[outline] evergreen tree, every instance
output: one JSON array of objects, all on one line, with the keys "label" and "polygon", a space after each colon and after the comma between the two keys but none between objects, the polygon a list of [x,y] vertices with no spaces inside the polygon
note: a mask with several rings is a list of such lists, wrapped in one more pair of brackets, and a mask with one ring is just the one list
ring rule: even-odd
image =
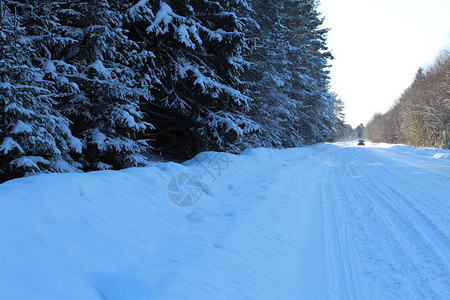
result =
[{"label": "evergreen tree", "polygon": [[334,98],[333,105],[333,111],[334,119],[333,117],[334,131],[332,137],[332,141],[339,141],[350,140],[353,130],[351,126],[345,122],[344,103],[339,97],[338,95],[333,92],[329,94]]},{"label": "evergreen tree", "polygon": [[156,127],[155,142],[165,154],[173,153],[177,156],[189,156],[204,150],[237,150],[234,144],[240,137],[258,130],[258,126],[245,115],[251,99],[243,93],[244,89],[240,76],[247,64],[242,55],[249,48],[243,31],[244,20],[237,12],[246,10],[246,2],[241,0],[231,1],[220,0],[216,1],[201,0],[197,1],[187,1],[174,0],[162,2],[155,8],[151,2],[146,3],[153,11],[138,9],[143,14],[138,19],[152,21],[146,27],[136,23],[132,35],[141,38],[141,43],[155,55],[156,77],[152,91],[156,101],[148,104],[149,118]]},{"label": "evergreen tree", "polygon": [[330,53],[326,51],[325,39],[326,29],[320,29],[322,22],[316,10],[315,1],[304,0],[300,1],[288,0],[279,0],[275,1],[254,1],[253,3],[259,25],[254,31],[255,37],[259,37],[259,41],[250,59],[254,67],[248,74],[249,80],[256,83],[252,86],[252,96],[256,100],[252,108],[253,118],[262,124],[264,131],[262,142],[257,139],[254,144],[269,146],[295,146],[322,141],[330,137],[331,132],[333,111],[332,110],[332,98],[328,93],[328,86],[327,59],[331,58]]},{"label": "evergreen tree", "polygon": [[35,15],[42,16],[49,10],[52,14],[52,22],[43,25],[51,37],[40,42],[43,49],[42,55],[47,54],[47,63],[51,72],[50,76],[64,89],[59,95],[61,112],[72,121],[71,132],[83,139],[83,153],[77,158],[85,170],[119,168],[146,165],[145,154],[150,148],[146,140],[142,138],[144,134],[153,128],[151,124],[143,120],[144,116],[139,103],[153,100],[148,90],[152,81],[144,74],[149,73],[149,61],[154,55],[148,51],[141,50],[138,45],[128,38],[123,27],[125,11],[120,1],[109,1],[77,0],[66,3],[51,1],[34,9]]},{"label": "evergreen tree", "polygon": [[[324,37],[326,30],[319,29],[321,23],[313,0],[254,1],[254,11],[245,0],[173,0],[159,1],[153,0],[131,1],[107,0],[39,1],[11,0],[2,5],[1,23],[0,100],[0,132],[1,180],[36,172],[114,169],[147,164],[146,154],[151,151],[174,157],[189,157],[203,150],[235,151],[252,146],[296,146],[324,140],[329,133],[332,122],[332,99],[327,92],[328,77],[325,70],[329,54],[326,50]],[[257,122],[263,125],[263,135],[248,141],[248,136],[261,131]],[[258,17],[259,26],[251,17]]]},{"label": "evergreen tree", "polygon": [[76,152],[81,152],[81,142],[72,135],[69,129],[69,121],[56,111],[55,87],[52,82],[45,79],[45,66],[38,63],[35,58],[37,52],[34,46],[33,39],[28,36],[25,28],[21,24],[24,9],[30,9],[26,6],[18,6],[16,2],[1,1],[0,23],[1,28],[0,53],[0,121],[0,181],[39,172],[72,171],[76,170],[72,160],[68,154],[69,150]]},{"label": "evergreen tree", "polygon": [[363,124],[362,123],[356,127],[354,131],[355,131],[356,138],[361,139],[363,138],[364,128],[365,128]]}]

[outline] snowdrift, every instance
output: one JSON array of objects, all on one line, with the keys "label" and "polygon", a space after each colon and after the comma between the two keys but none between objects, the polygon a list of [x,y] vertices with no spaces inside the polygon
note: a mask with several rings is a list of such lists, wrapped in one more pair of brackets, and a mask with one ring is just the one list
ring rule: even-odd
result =
[{"label": "snowdrift", "polygon": [[[284,154],[297,152],[293,149],[283,150],[256,149],[238,156],[224,153],[206,152],[183,164],[159,162],[144,168],[133,168],[120,171],[100,171],[81,174],[48,174],[13,180],[0,185],[0,295],[0,299],[147,299],[207,299],[211,293],[224,297],[245,295],[239,287],[252,286],[249,290],[258,289],[261,296],[268,291],[276,292],[267,284],[277,273],[267,276],[264,283],[258,276],[253,279],[246,277],[261,270],[266,261],[280,259],[278,251],[284,247],[279,243],[272,243],[257,257],[251,251],[262,247],[258,231],[254,236],[237,234],[235,244],[248,243],[248,253],[225,252],[220,240],[224,232],[228,232],[238,215],[243,223],[250,221],[244,217],[261,198],[239,179],[248,172],[257,172],[262,175],[274,170],[265,170],[261,163],[269,160],[281,166]],[[188,282],[195,272],[188,266],[199,257],[205,260],[202,274],[196,274],[206,282]],[[192,186],[185,187],[179,182],[180,191],[174,190],[174,181],[181,175],[189,175],[195,179]],[[227,272],[227,264],[240,264],[244,267],[240,275]],[[233,199],[224,197],[239,186],[245,190]],[[196,204],[180,203],[177,193],[187,195],[188,200]],[[213,262],[209,258],[213,253],[216,257],[219,250],[222,262]],[[295,156],[305,156],[315,150],[306,148]],[[176,289],[169,287],[174,282],[182,285]],[[277,225],[272,223],[262,225],[271,228]],[[261,187],[268,184],[261,182]]]},{"label": "snowdrift", "polygon": [[398,144],[375,143],[370,146],[378,148],[387,148],[394,152],[411,154],[442,159],[450,159],[450,149],[423,148],[418,148],[406,145]]}]

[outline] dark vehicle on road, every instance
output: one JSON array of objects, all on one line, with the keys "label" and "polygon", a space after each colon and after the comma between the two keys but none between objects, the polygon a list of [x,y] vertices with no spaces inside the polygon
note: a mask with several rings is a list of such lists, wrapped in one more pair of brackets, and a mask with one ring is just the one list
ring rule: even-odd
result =
[{"label": "dark vehicle on road", "polygon": [[360,139],[358,142],[358,146],[365,146],[365,140],[364,139]]}]

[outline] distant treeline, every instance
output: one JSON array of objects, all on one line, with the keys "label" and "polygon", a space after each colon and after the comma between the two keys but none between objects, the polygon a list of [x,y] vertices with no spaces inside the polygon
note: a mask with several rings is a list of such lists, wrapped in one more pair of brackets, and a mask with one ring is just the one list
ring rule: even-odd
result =
[{"label": "distant treeline", "polygon": [[378,113],[374,115],[372,119],[367,125],[364,133],[366,138],[374,142],[400,143],[420,147],[450,148],[450,52],[446,50],[440,54],[432,65],[426,70],[420,68],[417,72],[413,82],[403,93],[390,110],[384,114]]}]

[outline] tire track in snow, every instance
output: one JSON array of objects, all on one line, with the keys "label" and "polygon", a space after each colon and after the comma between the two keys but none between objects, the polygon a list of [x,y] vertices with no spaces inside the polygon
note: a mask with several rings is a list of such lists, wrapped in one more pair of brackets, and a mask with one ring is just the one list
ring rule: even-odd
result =
[{"label": "tire track in snow", "polygon": [[390,178],[386,177],[381,178],[376,176],[370,176],[370,173],[362,168],[358,169],[370,179],[371,184],[379,197],[380,202],[391,217],[391,222],[395,224],[401,231],[404,235],[402,244],[408,251],[407,256],[410,257],[410,261],[421,267],[417,275],[421,278],[417,284],[425,289],[429,286],[430,290],[438,290],[446,292],[450,298],[449,286],[450,286],[449,258],[447,253],[450,248],[445,237],[441,235],[422,213],[415,209],[411,202],[407,200],[411,195],[404,195],[399,193],[390,186]]},{"label": "tire track in snow", "polygon": [[[398,231],[393,224],[392,220],[386,218],[386,214],[381,212],[378,203],[378,195],[366,184],[362,185],[357,183],[352,183],[348,192],[350,204],[354,210],[357,206],[360,214],[358,221],[360,225],[357,234],[364,241],[358,245],[364,256],[363,265],[369,286],[371,290],[370,294],[385,298],[392,298],[397,292],[397,297],[402,297],[413,298],[419,294],[421,290],[415,289],[416,284],[410,285],[403,287],[402,280],[409,276],[401,271],[406,267],[400,259],[407,256],[407,251],[403,248],[398,236]],[[347,175],[347,179],[355,178],[358,173],[355,170],[356,166],[351,166],[346,169]],[[419,271],[414,265],[408,266],[412,273],[418,273]]]},{"label": "tire track in snow", "polygon": [[[395,265],[394,272],[389,272],[398,279],[398,284],[408,285],[408,289],[412,291],[412,297],[439,297],[434,291],[445,291],[448,283],[445,279],[448,274],[445,261],[440,254],[436,252],[436,248],[429,242],[430,238],[439,244],[440,239],[430,227],[426,233],[416,229],[415,221],[422,220],[419,213],[403,205],[406,200],[404,196],[398,193],[387,193],[390,189],[387,183],[391,178],[379,177],[379,172],[370,172],[360,164],[355,164],[348,169],[349,174],[360,180],[353,186],[366,202],[369,212],[374,213],[378,222],[381,234],[375,235],[382,246],[383,252],[390,253],[389,260],[381,258],[381,266]],[[354,148],[352,158],[361,158],[357,153],[366,154]],[[371,224],[366,224],[366,228],[370,228]],[[401,277],[393,273],[401,273]],[[418,221],[422,225],[424,221]]]},{"label": "tire track in snow", "polygon": [[[328,265],[328,274],[330,282],[329,290],[331,299],[339,299],[343,298],[352,299],[365,299],[365,289],[360,281],[361,275],[359,260],[359,255],[354,246],[354,242],[349,232],[349,221],[353,216],[352,214],[348,215],[346,210],[342,205],[342,198],[336,196],[336,183],[335,178],[337,177],[336,166],[336,159],[334,163],[328,164],[328,168],[326,169],[321,181],[321,198],[324,217],[324,232]],[[343,150],[338,150],[337,154]]]},{"label": "tire track in snow", "polygon": [[[439,229],[436,224],[414,205],[409,199],[417,199],[418,197],[413,193],[403,190],[401,195],[390,183],[394,178],[391,176],[382,180],[377,176],[374,181],[376,187],[379,193],[383,195],[383,198],[392,211],[400,215],[404,218],[409,217],[403,221],[410,223],[409,225],[414,228],[416,232],[420,234],[423,239],[427,240],[432,248],[441,259],[443,264],[448,268],[450,268],[450,258],[447,251],[450,249],[450,243],[447,236],[441,231]],[[385,168],[384,169],[383,173],[387,175],[391,172]],[[397,196],[393,202],[389,194]],[[410,188],[416,190],[413,186]]]},{"label": "tire track in snow", "polygon": [[[414,215],[416,221],[420,222],[419,229],[423,230],[422,234],[435,246],[436,250],[440,252],[442,257],[445,257],[444,253],[449,251],[441,251],[446,249],[450,249],[450,241],[448,236],[433,218],[430,218],[429,215],[437,216],[444,220],[443,214],[448,218],[448,213],[450,206],[440,206],[438,210],[432,207],[426,207],[428,211],[424,213],[423,208],[425,207],[418,208],[417,204],[421,204],[430,198],[430,187],[425,186],[422,181],[418,180],[414,177],[408,176],[408,180],[403,183],[408,183],[407,187],[398,184],[398,177],[406,178],[405,173],[400,173],[393,168],[388,168],[382,163],[380,167],[384,176],[384,181],[377,177],[376,179],[380,185],[380,189],[387,195],[386,189],[391,193],[397,195],[396,199],[402,200],[399,203],[390,201],[390,204],[400,206],[400,210],[408,210],[408,215]],[[438,199],[440,195],[448,193],[448,186],[446,186],[439,191],[431,192],[431,196]],[[447,201],[438,202],[434,201],[434,205],[444,203]],[[449,266],[449,258],[445,258],[447,266]],[[433,185],[441,182],[436,180]],[[370,161],[375,161],[373,157]]]}]

